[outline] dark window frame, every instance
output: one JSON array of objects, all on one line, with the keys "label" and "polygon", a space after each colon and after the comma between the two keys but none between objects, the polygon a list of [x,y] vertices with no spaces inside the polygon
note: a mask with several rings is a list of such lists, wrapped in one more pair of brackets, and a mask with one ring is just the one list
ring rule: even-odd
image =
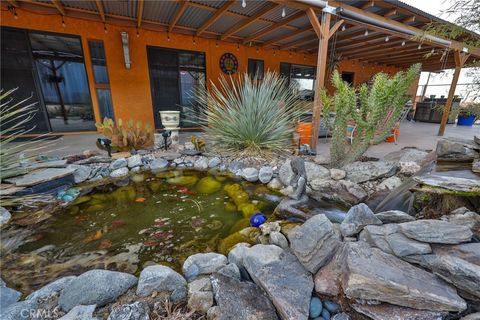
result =
[{"label": "dark window frame", "polygon": [[[250,78],[250,79],[255,80],[253,79],[259,80],[263,80],[264,76],[265,69],[265,65],[264,60],[258,59],[248,58],[247,65],[247,72]],[[261,72],[256,73],[259,69],[259,63],[261,63]],[[256,70],[251,70],[251,67],[255,69]]]},{"label": "dark window frame", "polygon": [[[355,72],[349,71],[342,71],[341,73],[341,77],[343,81],[345,81],[351,85],[353,86],[355,82]],[[346,75],[351,76],[351,82],[345,80],[343,76]]]}]

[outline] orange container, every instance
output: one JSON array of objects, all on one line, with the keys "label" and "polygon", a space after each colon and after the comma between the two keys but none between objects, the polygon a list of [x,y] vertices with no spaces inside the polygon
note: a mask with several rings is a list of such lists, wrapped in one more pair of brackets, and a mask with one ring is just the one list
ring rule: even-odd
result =
[{"label": "orange container", "polygon": [[301,122],[297,124],[296,130],[300,136],[300,144],[310,144],[312,133],[312,123],[308,122]]}]

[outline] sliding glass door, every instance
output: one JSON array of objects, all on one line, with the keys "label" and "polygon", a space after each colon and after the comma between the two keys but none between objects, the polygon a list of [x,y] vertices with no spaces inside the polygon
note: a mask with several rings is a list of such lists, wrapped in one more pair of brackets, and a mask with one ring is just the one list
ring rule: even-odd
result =
[{"label": "sliding glass door", "polygon": [[162,129],[159,112],[173,110],[181,112],[181,127],[199,127],[198,115],[202,107],[196,102],[193,96],[198,93],[198,89],[205,89],[206,84],[205,63],[205,54],[200,52],[183,51],[153,47],[147,47],[153,108],[156,128]]}]

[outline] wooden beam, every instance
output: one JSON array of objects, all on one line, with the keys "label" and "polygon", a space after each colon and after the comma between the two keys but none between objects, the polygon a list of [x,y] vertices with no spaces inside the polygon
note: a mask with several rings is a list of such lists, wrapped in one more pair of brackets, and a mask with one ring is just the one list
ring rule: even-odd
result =
[{"label": "wooden beam", "polygon": [[403,20],[402,19],[402,23],[409,24],[407,23],[415,22],[416,20],[416,16],[411,16],[407,18]]},{"label": "wooden beam", "polygon": [[388,11],[387,11],[383,16],[387,18],[389,18],[393,16],[397,15],[397,9],[392,9]]},{"label": "wooden beam", "polygon": [[102,21],[105,23],[106,20],[105,15],[103,4],[101,0],[95,0],[95,3],[100,16]]},{"label": "wooden beam", "polygon": [[263,16],[278,7],[278,4],[274,3],[270,3],[270,4],[260,11],[251,17],[248,18],[231,28],[222,35],[220,39],[224,40],[247,27],[253,23],[258,20]]},{"label": "wooden beam", "polygon": [[298,12],[294,14],[289,16],[274,24],[266,28],[265,28],[251,36],[245,39],[244,38],[243,44],[247,44],[247,43],[255,40],[279,28],[286,25],[291,22],[300,18],[304,16],[306,14],[303,12]]},{"label": "wooden beam", "polygon": [[[354,53],[344,52],[345,55],[350,57],[353,58],[360,58],[373,57],[381,59],[384,54],[392,53],[396,54],[400,54],[404,52],[416,51],[418,47],[416,44],[412,44],[404,47],[400,47],[402,46],[396,47],[386,46],[382,48],[376,50],[374,49],[361,52]],[[425,47],[429,50],[425,52],[427,52],[431,50],[431,48],[430,48]]]},{"label": "wooden beam", "polygon": [[234,1],[228,0],[222,7],[218,9],[217,10],[203,25],[198,28],[196,35],[199,36],[220,18],[226,11],[232,7],[235,3]]},{"label": "wooden beam", "polygon": [[137,24],[137,28],[140,28],[142,23],[143,14],[144,6],[144,0],[138,0],[138,7]]},{"label": "wooden beam", "polygon": [[51,0],[54,5],[63,17],[64,16],[66,15],[65,10],[63,6],[59,0]]},{"label": "wooden beam", "polygon": [[447,100],[445,106],[442,116],[441,122],[438,133],[439,136],[444,136],[445,129],[449,116],[453,102],[454,95],[457,84],[462,67],[470,55],[459,51],[454,51],[455,65],[455,69],[452,81],[450,87]]},{"label": "wooden beam", "polygon": [[370,8],[375,6],[375,2],[373,1],[369,1],[369,2],[361,7],[362,10],[366,10]]},{"label": "wooden beam", "polygon": [[322,36],[321,31],[322,29],[320,24],[318,20],[317,14],[315,12],[312,8],[308,8],[306,11],[308,17],[311,25],[316,33],[318,38],[319,38]]},{"label": "wooden beam", "polygon": [[331,27],[329,31],[329,37],[331,37],[334,33],[335,35],[335,33],[344,22],[344,20],[342,19],[338,21],[334,24],[335,25]]},{"label": "wooden beam", "polygon": [[186,9],[189,3],[188,4],[188,0],[181,0],[173,18],[170,23],[168,28],[168,32],[170,32],[174,29],[176,24]]},{"label": "wooden beam", "polygon": [[8,2],[7,0],[8,4],[16,8],[20,7],[19,6],[19,3],[15,0],[8,0]]},{"label": "wooden beam", "polygon": [[312,30],[310,25],[306,27],[286,34],[284,35],[279,36],[265,42],[260,45],[261,47],[265,47],[276,43],[283,40],[293,37],[298,35]]},{"label": "wooden beam", "polygon": [[312,124],[312,135],[310,145],[312,150],[315,151],[317,145],[318,137],[320,126],[321,112],[322,108],[321,96],[320,92],[323,88],[325,83],[327,58],[328,48],[329,34],[331,15],[325,12],[322,16],[322,20],[321,24],[316,20],[321,26],[321,36],[319,40],[319,49],[317,59],[316,79],[315,83]]}]

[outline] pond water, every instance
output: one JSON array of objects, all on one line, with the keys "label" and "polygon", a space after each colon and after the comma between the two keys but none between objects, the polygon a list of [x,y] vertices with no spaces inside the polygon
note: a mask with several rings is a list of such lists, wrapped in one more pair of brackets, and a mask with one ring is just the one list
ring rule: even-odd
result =
[{"label": "pond water", "polygon": [[156,174],[148,173],[137,174],[124,186],[110,184],[94,188],[91,192],[79,197],[67,207],[47,220],[37,224],[28,241],[3,259],[2,272],[4,278],[14,281],[13,285],[24,292],[29,292],[61,276],[77,274],[91,268],[104,268],[137,274],[146,266],[153,263],[168,265],[178,270],[186,257],[194,253],[213,251],[225,253],[233,244],[243,241],[249,242],[260,233],[257,228],[243,229],[249,226],[249,217],[256,212],[262,212],[268,217],[272,214],[279,196],[260,184],[253,184],[224,175],[210,175],[204,172],[184,170],[176,170]]}]

